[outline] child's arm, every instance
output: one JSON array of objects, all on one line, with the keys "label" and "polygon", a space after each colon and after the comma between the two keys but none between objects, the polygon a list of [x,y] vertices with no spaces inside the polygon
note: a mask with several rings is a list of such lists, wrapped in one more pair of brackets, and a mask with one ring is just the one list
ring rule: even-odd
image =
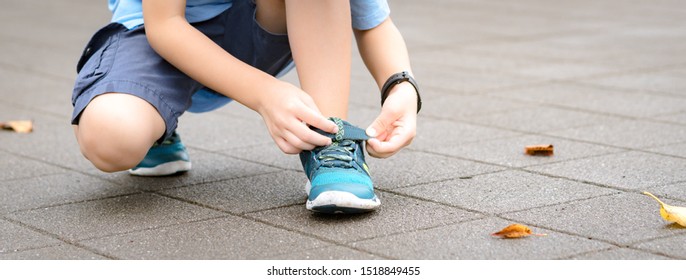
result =
[{"label": "child's arm", "polygon": [[[377,157],[389,157],[411,143],[416,134],[417,100],[417,94],[414,87],[409,82],[404,82],[393,87],[383,106],[380,114],[367,130],[367,134],[376,138],[367,141],[367,148],[370,155]],[[391,75],[404,71],[412,73],[408,53],[402,36],[389,17],[377,27],[367,30],[354,30],[361,56],[380,89]]]},{"label": "child's arm", "polygon": [[297,153],[301,150],[309,150],[315,147],[330,144],[330,139],[312,131],[306,124],[314,126],[328,132],[335,133],[337,126],[321,114],[310,96],[295,86],[277,79],[261,71],[242,62],[228,53],[187,22],[185,18],[186,0],[144,0],[143,9],[146,33],[149,41],[154,50],[169,62],[192,78],[206,86],[237,101],[258,112],[263,117],[272,137],[282,151],[289,153]]}]

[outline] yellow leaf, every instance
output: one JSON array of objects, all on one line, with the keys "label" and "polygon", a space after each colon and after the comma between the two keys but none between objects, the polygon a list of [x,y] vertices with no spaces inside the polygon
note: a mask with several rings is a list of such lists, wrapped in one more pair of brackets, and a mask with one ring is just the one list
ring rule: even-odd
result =
[{"label": "yellow leaf", "polygon": [[0,128],[4,129],[13,130],[18,133],[28,133],[32,132],[33,128],[33,124],[31,120],[16,120],[18,121],[14,121],[0,122]]},{"label": "yellow leaf", "polygon": [[547,234],[534,234],[527,226],[519,224],[512,224],[499,231],[491,234],[493,236],[498,236],[504,238],[519,238],[528,236],[529,235],[544,236]]},{"label": "yellow leaf", "polygon": [[662,201],[652,194],[648,192],[644,192],[642,193],[651,197],[657,201],[660,205],[660,214],[665,221],[674,222],[686,228],[686,207],[671,206],[662,202]]}]

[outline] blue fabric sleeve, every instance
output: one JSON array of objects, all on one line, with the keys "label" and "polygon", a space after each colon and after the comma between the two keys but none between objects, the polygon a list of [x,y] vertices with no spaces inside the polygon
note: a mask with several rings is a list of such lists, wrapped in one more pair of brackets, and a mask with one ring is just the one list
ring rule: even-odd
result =
[{"label": "blue fabric sleeve", "polygon": [[375,27],[382,23],[390,14],[390,9],[386,0],[350,0],[352,23],[353,28],[360,30],[367,30]]}]

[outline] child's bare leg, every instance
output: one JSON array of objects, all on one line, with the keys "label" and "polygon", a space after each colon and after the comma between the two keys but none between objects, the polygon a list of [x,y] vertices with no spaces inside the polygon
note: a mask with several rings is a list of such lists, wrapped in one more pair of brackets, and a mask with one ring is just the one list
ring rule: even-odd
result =
[{"label": "child's bare leg", "polygon": [[162,136],[166,127],[162,118],[155,108],[146,101],[133,95],[118,93],[107,93],[94,98],[83,111],[78,126],[74,126],[75,133],[83,155],[88,159],[99,169],[106,172],[122,171],[135,167],[144,157],[154,142]]},{"label": "child's bare leg", "polygon": [[[287,30],[291,47],[302,89],[312,97],[323,116],[347,119],[348,102],[350,87],[351,49],[352,39],[351,18],[349,1],[331,0],[286,0],[283,7],[283,1],[273,0],[258,0],[257,20],[268,30],[277,33],[282,33]],[[286,14],[277,11],[284,9]]]}]

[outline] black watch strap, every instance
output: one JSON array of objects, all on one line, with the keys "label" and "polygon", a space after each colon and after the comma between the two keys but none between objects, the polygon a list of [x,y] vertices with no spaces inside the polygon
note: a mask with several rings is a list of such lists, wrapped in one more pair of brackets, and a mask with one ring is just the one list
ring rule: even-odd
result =
[{"label": "black watch strap", "polygon": [[381,105],[383,105],[388,96],[390,91],[394,86],[403,82],[408,82],[415,88],[417,95],[417,112],[419,112],[422,104],[421,99],[419,92],[419,88],[416,81],[414,79],[407,71],[405,71],[398,73],[394,74],[390,77],[387,80],[384,84],[381,90]]}]

